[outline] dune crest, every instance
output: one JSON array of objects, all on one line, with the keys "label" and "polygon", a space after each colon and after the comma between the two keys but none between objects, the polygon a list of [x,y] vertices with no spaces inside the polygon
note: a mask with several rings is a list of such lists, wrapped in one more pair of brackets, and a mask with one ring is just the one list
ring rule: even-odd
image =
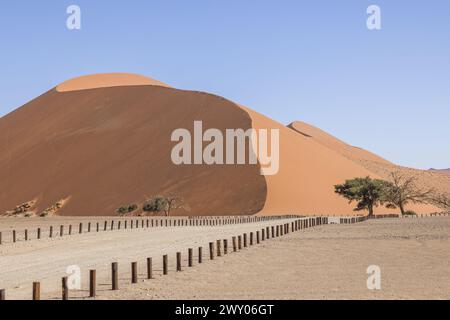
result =
[{"label": "dune crest", "polygon": [[108,73],[104,74],[100,74],[88,75],[74,78],[64,82],[56,87],[57,92],[65,92],[101,88],[115,87],[126,86],[149,85],[155,86],[170,87],[169,85],[154,79],[140,75],[125,73]]}]

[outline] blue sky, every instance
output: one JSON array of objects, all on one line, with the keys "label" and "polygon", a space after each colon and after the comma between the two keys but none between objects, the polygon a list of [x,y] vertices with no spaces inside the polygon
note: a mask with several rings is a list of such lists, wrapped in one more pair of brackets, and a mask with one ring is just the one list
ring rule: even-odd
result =
[{"label": "blue sky", "polygon": [[[63,81],[84,74],[107,72],[131,72],[150,76],[179,88],[213,92],[248,106],[285,124],[299,119],[317,126],[352,144],[368,149],[398,164],[426,169],[450,167],[450,2],[446,0],[418,1],[410,0],[382,1],[378,0],[304,1],[225,0],[221,1],[145,0],[114,1],[98,0],[51,0],[33,1],[18,0],[0,3],[0,71],[0,117]],[[82,12],[82,30],[72,32],[66,28],[66,8],[72,4],[80,5]],[[366,9],[371,3],[381,7],[382,30],[370,32],[366,26]]]}]

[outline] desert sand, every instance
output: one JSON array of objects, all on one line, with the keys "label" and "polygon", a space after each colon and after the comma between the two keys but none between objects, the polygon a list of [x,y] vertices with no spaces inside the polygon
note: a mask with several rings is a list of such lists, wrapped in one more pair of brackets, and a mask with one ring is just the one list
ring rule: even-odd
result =
[{"label": "desert sand", "polygon": [[[304,124],[297,123],[287,127],[252,110],[219,96],[201,92],[176,89],[156,80],[133,74],[99,74],[68,80],[0,119],[0,215],[24,203],[34,202],[31,212],[38,214],[61,203],[61,208],[51,214],[66,216],[102,216],[113,215],[118,207],[132,203],[141,204],[150,197],[163,194],[175,194],[185,199],[186,209],[174,211],[174,215],[244,215],[257,213],[267,215],[293,214],[310,215],[354,215],[354,206],[334,193],[334,185],[355,177],[385,177],[397,166],[368,152],[351,147]],[[170,156],[174,143],[169,140],[174,129],[185,128],[191,131],[195,120],[202,120],[204,128],[216,128],[222,131],[229,128],[280,129],[280,171],[274,176],[260,176],[260,163],[252,165],[174,165]],[[410,169],[411,174],[417,175],[425,185],[444,191],[450,190],[450,175]],[[441,209],[427,205],[412,205],[407,208],[420,213],[433,213]],[[376,213],[391,213],[394,211],[381,208]]]},{"label": "desert sand", "polygon": [[[396,165],[368,151],[348,144],[313,126],[300,121],[296,121],[288,126],[302,135],[307,137],[312,140],[345,157],[356,164],[368,170],[372,176],[376,176],[382,179],[390,180],[392,172],[398,172],[403,175],[409,177],[415,177],[417,186],[424,190],[431,189],[441,194],[446,194],[450,193],[450,169],[438,170],[420,170]],[[412,209],[422,213],[434,210],[430,206],[422,205],[417,205]]]},{"label": "desert sand", "polygon": [[[98,299],[243,299],[450,299],[450,279],[448,272],[450,265],[450,217],[445,217],[414,219],[386,219],[374,220],[352,225],[329,225],[305,230],[267,241],[254,247],[202,264],[190,269],[185,266],[183,272],[164,277],[160,276],[153,280],[143,281],[136,285],[126,285],[118,292],[106,291],[102,292]],[[368,290],[366,283],[368,276],[366,272],[369,265],[378,265],[381,269],[381,290]]]},{"label": "desert sand", "polygon": [[[31,288],[34,281],[41,282],[41,299],[52,299],[61,297],[61,278],[66,275],[66,268],[73,265],[81,267],[83,288],[88,288],[88,271],[93,268],[97,270],[97,282],[99,286],[99,293],[111,288],[111,262],[118,262],[121,286],[127,284],[130,271],[130,263],[135,261],[139,262],[139,269],[141,273],[145,273],[146,257],[153,257],[155,275],[159,273],[162,267],[162,256],[168,253],[170,270],[175,270],[175,260],[176,252],[181,251],[185,260],[187,256],[187,249],[202,246],[205,260],[207,260],[209,242],[221,239],[231,239],[231,237],[262,229],[263,227],[283,223],[281,222],[268,221],[266,222],[241,224],[209,227],[205,226],[193,227],[168,227],[120,230],[79,234],[63,237],[45,238],[38,240],[23,241],[23,237],[16,243],[7,242],[0,246],[0,289],[6,289],[8,299],[31,299]],[[0,230],[11,229],[19,230],[26,226],[30,230],[49,225],[71,224],[76,225],[81,221],[89,221],[69,218],[47,219],[45,225],[38,219],[0,219]],[[86,291],[70,294],[75,297],[85,297]],[[292,220],[278,220],[286,223]]]}]

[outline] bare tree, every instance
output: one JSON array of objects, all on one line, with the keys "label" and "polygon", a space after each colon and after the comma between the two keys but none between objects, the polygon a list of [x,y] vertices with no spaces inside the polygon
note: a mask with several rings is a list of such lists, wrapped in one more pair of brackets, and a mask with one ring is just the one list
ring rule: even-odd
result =
[{"label": "bare tree", "polygon": [[446,194],[436,194],[432,196],[432,202],[439,207],[444,208],[442,209],[450,210],[450,195]]},{"label": "bare tree", "polygon": [[422,190],[416,186],[416,182],[417,178],[410,176],[406,176],[399,172],[391,172],[391,181],[386,185],[384,199],[382,200],[386,203],[388,208],[399,208],[403,216],[405,213],[405,207],[408,203],[412,203],[416,204],[421,203],[427,203],[431,202],[431,197],[434,192],[433,189]]},{"label": "bare tree", "polygon": [[167,200],[167,204],[165,212],[166,216],[170,216],[171,210],[183,209],[187,211],[191,211],[189,207],[185,202],[183,197],[176,195],[170,195],[166,197]]}]

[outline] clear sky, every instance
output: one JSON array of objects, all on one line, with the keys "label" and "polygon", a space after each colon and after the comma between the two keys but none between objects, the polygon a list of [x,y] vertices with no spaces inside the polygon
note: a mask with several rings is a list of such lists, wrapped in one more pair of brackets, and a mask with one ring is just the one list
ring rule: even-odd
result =
[{"label": "clear sky", "polygon": [[[285,124],[298,119],[316,125],[347,142],[370,150],[398,164],[426,169],[450,167],[450,0],[418,0],[328,0],[291,1],[237,0],[141,0],[116,1],[104,0],[44,0],[38,1],[16,0],[0,3],[0,117],[63,81],[84,74],[108,72],[129,72],[147,75],[179,88],[213,92],[248,106]],[[382,30],[370,31],[366,28],[367,8],[371,3],[381,7]],[[73,4],[81,7],[82,30],[66,29],[67,7]]]}]

